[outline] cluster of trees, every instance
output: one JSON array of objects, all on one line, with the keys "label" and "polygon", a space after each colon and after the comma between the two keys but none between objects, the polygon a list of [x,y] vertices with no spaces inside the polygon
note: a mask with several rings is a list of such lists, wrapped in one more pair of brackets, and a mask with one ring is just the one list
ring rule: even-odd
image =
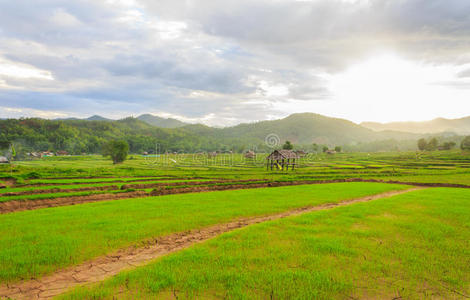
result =
[{"label": "cluster of trees", "polygon": [[[419,139],[417,143],[418,149],[422,151],[427,150],[425,151],[446,150],[450,150],[456,147],[457,143],[453,141],[447,141],[440,144],[437,138],[434,137],[429,140],[427,140],[424,138]],[[462,141],[460,147],[463,150],[470,150],[470,136],[466,136]]]},{"label": "cluster of trees", "polygon": [[168,152],[181,151],[185,152],[208,151],[213,151],[231,147],[214,138],[199,136],[187,130],[179,129],[158,128],[136,119],[130,118],[117,121],[58,120],[48,120],[32,118],[26,119],[16,119],[0,120],[0,149],[7,151],[13,143],[19,159],[25,158],[27,152],[52,151],[66,151],[70,154],[76,155],[84,153],[91,154],[100,154],[105,144],[111,140],[120,140],[128,142],[130,153],[141,153],[146,152],[155,153],[157,144],[159,152]]},{"label": "cluster of trees", "polygon": [[470,150],[470,136],[467,136],[462,140],[461,145],[461,149],[464,150]]}]

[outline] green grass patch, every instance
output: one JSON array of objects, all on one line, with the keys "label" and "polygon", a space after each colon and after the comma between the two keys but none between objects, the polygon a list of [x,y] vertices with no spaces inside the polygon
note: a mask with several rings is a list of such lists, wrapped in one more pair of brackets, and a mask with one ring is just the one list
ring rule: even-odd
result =
[{"label": "green grass patch", "polygon": [[224,234],[217,238],[182,251],[162,258],[153,264],[120,274],[98,285],[79,288],[60,298],[65,299],[156,299],[165,298],[190,299],[201,298],[256,299],[423,299],[432,298],[457,299],[467,298],[470,293],[470,192],[464,189],[437,188],[412,192],[398,196],[317,212],[256,225]]},{"label": "green grass patch", "polygon": [[340,201],[383,192],[410,188],[405,186],[371,183],[342,183],[338,184],[311,185],[189,194],[107,201],[13,213],[0,216],[0,281],[5,282],[36,277],[110,252],[116,249],[133,245],[150,238],[225,222],[242,217],[276,213],[298,207]]}]

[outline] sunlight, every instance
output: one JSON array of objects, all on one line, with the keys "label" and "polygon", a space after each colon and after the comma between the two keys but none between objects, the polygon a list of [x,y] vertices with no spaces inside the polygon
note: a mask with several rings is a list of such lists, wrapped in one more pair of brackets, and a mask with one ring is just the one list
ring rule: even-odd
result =
[{"label": "sunlight", "polygon": [[331,77],[330,87],[335,99],[355,114],[354,119],[375,119],[376,121],[419,120],[435,117],[442,113],[440,108],[444,101],[460,101],[469,95],[468,91],[451,88],[451,84],[458,72],[454,66],[437,66],[412,63],[393,55],[382,55],[370,59],[362,63],[353,66],[343,73]]}]

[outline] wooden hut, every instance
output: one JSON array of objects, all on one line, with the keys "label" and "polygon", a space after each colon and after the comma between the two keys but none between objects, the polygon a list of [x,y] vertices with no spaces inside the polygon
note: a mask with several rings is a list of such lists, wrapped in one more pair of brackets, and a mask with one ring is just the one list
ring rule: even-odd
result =
[{"label": "wooden hut", "polygon": [[296,150],[295,153],[299,156],[297,157],[302,158],[306,156],[307,154],[305,151],[301,150]]},{"label": "wooden hut", "polygon": [[214,158],[219,154],[216,152],[208,152],[207,155],[209,159]]},{"label": "wooden hut", "polygon": [[248,159],[254,159],[256,156],[255,152],[250,150],[251,151],[247,151],[244,155],[245,158]]},{"label": "wooden hut", "polygon": [[300,158],[299,157],[297,153],[291,150],[275,150],[266,158],[267,162],[267,169],[269,169],[269,167],[272,171],[274,166],[282,170],[286,169],[287,171],[289,168],[289,166],[292,166],[292,170],[294,170],[296,163],[296,159]]}]

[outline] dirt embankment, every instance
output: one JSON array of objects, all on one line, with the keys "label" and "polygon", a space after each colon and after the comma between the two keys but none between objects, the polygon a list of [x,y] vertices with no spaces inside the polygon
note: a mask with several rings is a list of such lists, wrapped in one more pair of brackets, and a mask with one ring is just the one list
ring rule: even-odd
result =
[{"label": "dirt embankment", "polygon": [[142,197],[149,196],[148,192],[142,191],[135,191],[133,192],[125,192],[113,194],[100,194],[84,196],[79,196],[63,197],[47,199],[23,200],[16,200],[0,202],[0,214],[10,213],[19,211],[30,210],[52,207],[71,205],[80,204],[90,202],[95,202],[100,201],[121,199],[130,198]]},{"label": "dirt embankment", "polygon": [[147,264],[158,257],[184,249],[194,244],[202,242],[215,237],[223,233],[254,224],[303,214],[309,212],[329,209],[361,202],[365,202],[401,194],[420,189],[418,186],[407,190],[397,191],[392,191],[341,202],[300,208],[272,215],[239,219],[225,224],[220,224],[201,229],[171,234],[167,236],[155,238],[148,241],[144,247],[132,247],[119,250],[114,253],[101,257],[96,258],[85,263],[62,270],[38,279],[0,286],[0,297],[19,299],[49,299],[59,295],[76,286],[89,284],[101,281],[115,275],[124,270]]},{"label": "dirt embankment", "polygon": [[[167,184],[157,184],[152,192],[140,191],[113,193],[107,193],[95,195],[63,197],[48,199],[22,200],[16,200],[0,202],[0,214],[26,210],[32,210],[41,208],[80,204],[84,203],[129,198],[156,196],[175,194],[201,192],[259,188],[288,186],[350,182],[368,182],[411,185],[411,186],[434,187],[470,188],[468,185],[441,183],[424,183],[391,181],[387,181],[372,179],[350,178],[352,179],[342,179],[315,181],[303,180],[305,181],[284,181],[262,182],[259,180],[249,180],[239,181],[232,183],[230,181],[190,182],[194,184],[205,184],[201,186],[187,186],[188,184],[169,185]],[[153,185],[149,186],[145,185],[145,188],[150,188],[155,186]]]},{"label": "dirt embankment", "polygon": [[[29,183],[22,184],[17,186],[20,187],[35,187],[39,186],[62,185],[70,185],[93,184],[100,184],[107,183],[111,184],[116,183],[126,183],[130,181],[116,179],[116,180],[85,182],[79,181],[75,182],[55,183],[36,183],[28,184]],[[206,178],[194,177],[196,178],[176,177],[147,177],[149,178],[145,178],[132,180],[132,182],[151,181],[177,180],[187,180],[200,179],[204,179]],[[87,179],[89,178],[80,178],[82,179]]]},{"label": "dirt embankment", "polygon": [[120,188],[119,187],[115,185],[109,185],[111,186],[91,187],[86,187],[71,189],[61,189],[57,188],[49,189],[45,189],[26,191],[0,193],[0,196],[10,196],[31,195],[39,194],[56,193],[76,192],[89,191],[98,191],[117,190]]},{"label": "dirt embankment", "polygon": [[16,179],[10,178],[0,178],[0,189],[10,187],[15,185],[16,183]]}]

